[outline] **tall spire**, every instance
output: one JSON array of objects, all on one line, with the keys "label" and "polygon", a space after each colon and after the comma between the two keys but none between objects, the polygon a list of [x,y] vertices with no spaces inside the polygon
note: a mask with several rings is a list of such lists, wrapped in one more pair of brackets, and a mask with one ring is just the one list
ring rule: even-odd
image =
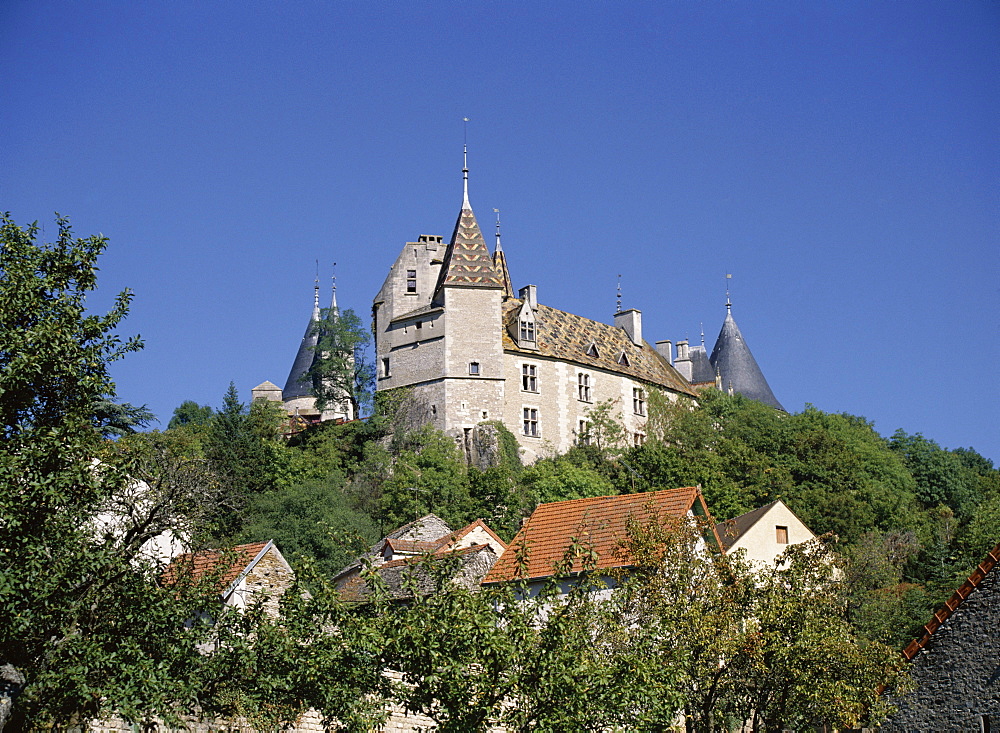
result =
[{"label": "tall spire", "polygon": [[501,244],[500,221],[500,214],[499,209],[493,208],[496,215],[496,245],[493,257],[493,263],[494,269],[503,281],[504,291],[503,295],[504,299],[513,298],[514,294],[505,256]]},{"label": "tall spire", "polygon": [[435,288],[432,302],[443,303],[443,287],[448,286],[456,286],[503,289],[504,285],[501,277],[495,269],[487,246],[469,201],[468,188],[467,146],[463,146],[463,185],[464,193],[463,204],[451,240],[444,253],[442,265]]},{"label": "tall spire", "polygon": [[318,331],[315,324],[320,320],[319,291],[318,269],[314,285],[314,293],[312,314],[301,341],[292,366],[282,392],[283,400],[287,401],[296,398],[313,396],[312,385],[308,375],[316,355],[316,348],[318,341]]},{"label": "tall spire", "polygon": [[331,307],[331,312],[335,318],[338,314],[337,295],[336,272],[336,261],[333,264],[333,270],[331,278],[332,282]]},{"label": "tall spire", "polygon": [[467,209],[471,210],[471,206],[469,201],[468,186],[468,174],[469,172],[467,158],[467,123],[470,121],[468,117],[463,117],[463,134],[464,138],[463,143],[463,184],[464,192],[463,209]]}]

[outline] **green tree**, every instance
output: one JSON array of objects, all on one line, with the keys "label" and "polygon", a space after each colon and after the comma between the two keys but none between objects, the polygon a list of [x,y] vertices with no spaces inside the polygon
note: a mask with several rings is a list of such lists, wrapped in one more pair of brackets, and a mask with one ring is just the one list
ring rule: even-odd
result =
[{"label": "green tree", "polygon": [[75,238],[66,219],[58,218],[58,236],[53,244],[38,243],[36,225],[22,229],[5,214],[0,223],[0,468],[0,569],[0,726],[41,728],[53,724],[83,723],[103,711],[117,711],[136,723],[151,714],[174,720],[177,700],[190,700],[196,693],[188,672],[198,664],[197,642],[205,638],[198,628],[184,629],[205,595],[156,588],[157,568],[142,559],[142,543],[158,522],[141,501],[123,531],[114,531],[100,513],[135,484],[126,471],[118,469],[119,449],[101,437],[102,417],[94,408],[116,392],[107,370],[109,363],[142,346],[138,337],[122,341],[113,333],[126,314],[132,294],[123,291],[107,315],[87,314],[84,299],[96,286],[97,260],[108,244],[104,237]]},{"label": "green tree", "polygon": [[371,406],[374,390],[375,370],[367,352],[371,337],[361,320],[350,308],[342,312],[335,308],[323,310],[322,318],[312,325],[318,339],[315,349],[317,355],[306,377],[312,386],[317,408],[321,410],[342,406],[345,402],[349,402],[355,419]]},{"label": "green tree", "polygon": [[285,415],[271,403],[264,400],[256,400],[248,407],[240,401],[235,385],[231,383],[220,408],[207,424],[203,442],[205,455],[214,468],[223,484],[223,498],[220,504],[216,533],[217,539],[230,538],[238,534],[245,520],[248,502],[256,495],[276,490],[288,476],[289,466],[288,450],[280,436]]},{"label": "green tree", "polygon": [[186,400],[175,409],[171,418],[168,424],[168,429],[172,429],[189,425],[204,425],[208,423],[214,414],[213,407],[206,405],[200,405],[196,402],[192,400]]}]

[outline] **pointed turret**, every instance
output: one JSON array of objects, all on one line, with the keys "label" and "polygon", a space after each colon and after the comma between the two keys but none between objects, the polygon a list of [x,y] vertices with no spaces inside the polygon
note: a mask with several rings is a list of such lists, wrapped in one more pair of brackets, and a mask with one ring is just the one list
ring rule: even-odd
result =
[{"label": "pointed turret", "polygon": [[446,249],[440,273],[435,288],[434,303],[443,303],[443,287],[505,288],[501,277],[494,268],[492,259],[470,204],[468,194],[468,169],[466,161],[463,171],[464,185],[464,201],[451,240]]},{"label": "pointed turret", "polygon": [[311,318],[301,342],[287,380],[281,394],[285,401],[312,396],[312,386],[306,377],[316,355],[315,348],[318,342],[318,334],[314,325],[320,319],[319,286],[318,280],[314,287],[314,300]]},{"label": "pointed turret", "polygon": [[737,392],[747,397],[769,405],[778,409],[785,410],[774,395],[744,339],[731,313],[731,303],[727,301],[727,315],[712,353],[709,359],[711,365],[717,372],[717,383],[725,384],[729,393]]},{"label": "pointed turret", "polygon": [[497,214],[496,229],[496,244],[493,256],[493,265],[496,272],[502,279],[504,290],[503,296],[504,300],[515,297],[504,253],[502,249],[500,229],[500,214],[498,209],[493,210]]}]

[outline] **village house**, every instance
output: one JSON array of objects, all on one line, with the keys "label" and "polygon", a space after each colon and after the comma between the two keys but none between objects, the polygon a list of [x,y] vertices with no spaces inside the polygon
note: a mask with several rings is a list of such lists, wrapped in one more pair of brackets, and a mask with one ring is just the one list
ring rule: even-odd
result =
[{"label": "village house", "polygon": [[716,525],[716,530],[725,552],[730,553],[743,550],[747,560],[759,566],[773,565],[779,556],[790,546],[815,539],[814,533],[780,500],[776,500],[766,505]]}]

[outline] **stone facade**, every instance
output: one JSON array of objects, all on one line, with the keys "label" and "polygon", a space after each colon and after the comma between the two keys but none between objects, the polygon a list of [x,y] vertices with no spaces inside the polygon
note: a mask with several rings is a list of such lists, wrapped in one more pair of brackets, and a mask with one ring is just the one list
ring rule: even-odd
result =
[{"label": "stone facade", "polygon": [[411,391],[407,418],[414,423],[429,423],[455,437],[467,450],[478,423],[500,420],[517,437],[526,463],[553,452],[561,452],[586,439],[587,411],[599,402],[611,400],[633,443],[643,442],[648,390],[658,388],[671,399],[695,394],[689,383],[672,366],[669,359],[642,339],[640,311],[628,310],[615,314],[615,325],[603,324],[539,305],[535,286],[527,286],[514,298],[498,234],[496,251],[490,255],[474,215],[466,197],[450,242],[437,235],[423,235],[403,247],[373,303],[373,328],[376,346],[378,391],[404,387]]},{"label": "stone facade", "polygon": [[[909,733],[915,731],[988,731],[1000,722],[1000,585],[1000,578],[995,567],[1000,551],[999,545],[980,568],[928,625],[928,633],[925,638],[907,648],[908,657],[912,653],[912,674],[917,686],[913,692],[893,700],[899,711],[883,724],[882,730]],[[936,620],[942,619],[940,625],[935,628]]]}]

